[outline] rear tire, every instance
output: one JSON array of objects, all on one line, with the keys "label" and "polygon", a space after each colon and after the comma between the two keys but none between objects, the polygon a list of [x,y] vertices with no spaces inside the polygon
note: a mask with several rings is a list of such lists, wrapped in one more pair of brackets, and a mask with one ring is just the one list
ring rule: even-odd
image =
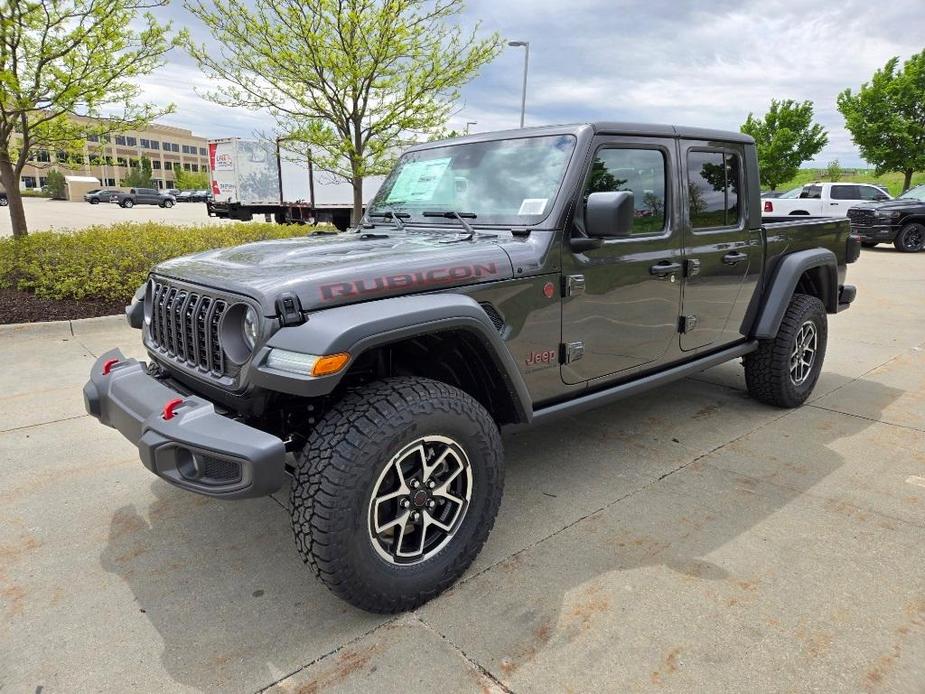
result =
[{"label": "rear tire", "polygon": [[131,199],[127,199],[123,201],[122,200],[121,206],[124,208],[129,209],[133,207],[134,203]]},{"label": "rear tire", "polygon": [[422,378],[388,378],[350,391],[316,424],[302,453],[298,457],[290,499],[292,527],[300,556],[337,596],[362,609],[383,614],[414,609],[444,591],[464,573],[481,549],[493,525],[503,490],[503,457],[499,430],[487,411],[468,394],[444,383]]},{"label": "rear tire", "polygon": [[97,205],[100,204],[100,200],[97,198],[91,198],[89,202],[93,205]]},{"label": "rear tire", "polygon": [[898,251],[911,253],[921,251],[925,246],[925,225],[918,223],[911,223],[904,226],[897,235],[894,241],[894,246]]},{"label": "rear tire", "polygon": [[162,203],[162,207],[169,209],[173,207],[174,206],[174,202],[170,200],[166,200]]},{"label": "rear tire", "polygon": [[824,305],[818,298],[803,294],[794,294],[786,311],[777,334],[773,339],[759,341],[759,348],[744,358],[747,389],[752,397],[764,403],[784,408],[793,408],[802,405],[810,395],[821,372],[827,344],[827,317]]}]

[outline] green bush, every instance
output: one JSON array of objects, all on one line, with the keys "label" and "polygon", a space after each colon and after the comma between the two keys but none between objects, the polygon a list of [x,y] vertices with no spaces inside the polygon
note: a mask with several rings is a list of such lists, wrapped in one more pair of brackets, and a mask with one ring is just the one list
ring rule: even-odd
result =
[{"label": "green bush", "polygon": [[223,225],[180,226],[149,222],[90,227],[76,232],[36,232],[24,238],[0,238],[0,287],[32,292],[40,298],[90,300],[129,300],[135,291],[145,280],[150,269],[159,262],[180,256],[215,248],[228,247],[261,240],[303,236],[314,231],[311,227],[262,223],[231,223]]}]

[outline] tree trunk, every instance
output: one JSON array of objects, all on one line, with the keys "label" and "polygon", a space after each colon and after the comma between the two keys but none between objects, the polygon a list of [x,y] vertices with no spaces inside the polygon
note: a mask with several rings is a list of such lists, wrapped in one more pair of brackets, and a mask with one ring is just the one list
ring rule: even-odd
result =
[{"label": "tree trunk", "polygon": [[907,191],[911,186],[911,182],[914,171],[913,169],[906,169],[904,172],[904,183],[902,191],[903,192]]},{"label": "tree trunk", "polygon": [[25,237],[28,233],[26,220],[21,192],[19,186],[18,175],[13,165],[8,159],[0,158],[0,181],[7,195],[8,203],[8,210],[10,215],[13,233],[14,237]]},{"label": "tree trunk", "polygon": [[355,227],[360,225],[363,214],[363,177],[354,175],[352,184],[353,192],[353,206],[351,224]]}]

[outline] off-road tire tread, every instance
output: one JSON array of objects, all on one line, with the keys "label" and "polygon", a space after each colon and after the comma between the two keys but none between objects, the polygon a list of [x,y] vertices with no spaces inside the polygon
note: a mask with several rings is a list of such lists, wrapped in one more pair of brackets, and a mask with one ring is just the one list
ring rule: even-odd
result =
[{"label": "off-road tire tread", "polygon": [[895,249],[900,252],[909,253],[913,253],[922,251],[924,247],[920,247],[917,249],[909,249],[905,247],[902,240],[910,226],[925,226],[916,222],[911,222],[911,223],[904,225],[894,240],[893,244]]},{"label": "off-road tire tread", "polygon": [[[759,341],[758,349],[747,355],[744,360],[746,383],[749,394],[758,401],[783,408],[793,408],[803,404],[815,385],[824,359],[827,340],[827,324],[825,307],[817,297],[798,293],[793,296],[783,318],[777,334],[774,338]],[[789,373],[789,361],[793,340],[804,321],[813,314],[822,316],[816,327],[823,339],[813,367],[815,371],[802,397],[795,394]]]},{"label": "off-road tire tread", "polygon": [[[303,450],[299,455],[290,494],[291,521],[298,551],[303,560],[331,591],[353,605],[372,612],[393,613],[414,609],[443,592],[461,576],[480,551],[492,528],[503,491],[502,445],[498,428],[488,412],[468,394],[445,383],[423,378],[396,377],[373,382],[349,391],[314,427]],[[386,595],[360,580],[348,561],[338,535],[344,536],[353,519],[350,512],[338,503],[346,490],[355,490],[361,483],[361,468],[365,463],[357,455],[365,442],[383,438],[383,430],[405,425],[418,413],[441,410],[446,414],[476,419],[489,458],[487,486],[490,495],[470,541],[459,549],[439,580],[430,590],[406,595]]]}]

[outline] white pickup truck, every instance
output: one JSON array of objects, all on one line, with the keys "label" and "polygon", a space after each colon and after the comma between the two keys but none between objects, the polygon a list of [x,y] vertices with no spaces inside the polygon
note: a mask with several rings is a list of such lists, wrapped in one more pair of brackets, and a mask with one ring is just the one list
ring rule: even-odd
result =
[{"label": "white pickup truck", "polygon": [[796,188],[777,198],[762,198],[762,217],[777,217],[793,215],[820,217],[846,217],[849,209],[862,203],[889,200],[893,198],[885,190],[871,184],[851,183],[838,183],[816,182]]}]

